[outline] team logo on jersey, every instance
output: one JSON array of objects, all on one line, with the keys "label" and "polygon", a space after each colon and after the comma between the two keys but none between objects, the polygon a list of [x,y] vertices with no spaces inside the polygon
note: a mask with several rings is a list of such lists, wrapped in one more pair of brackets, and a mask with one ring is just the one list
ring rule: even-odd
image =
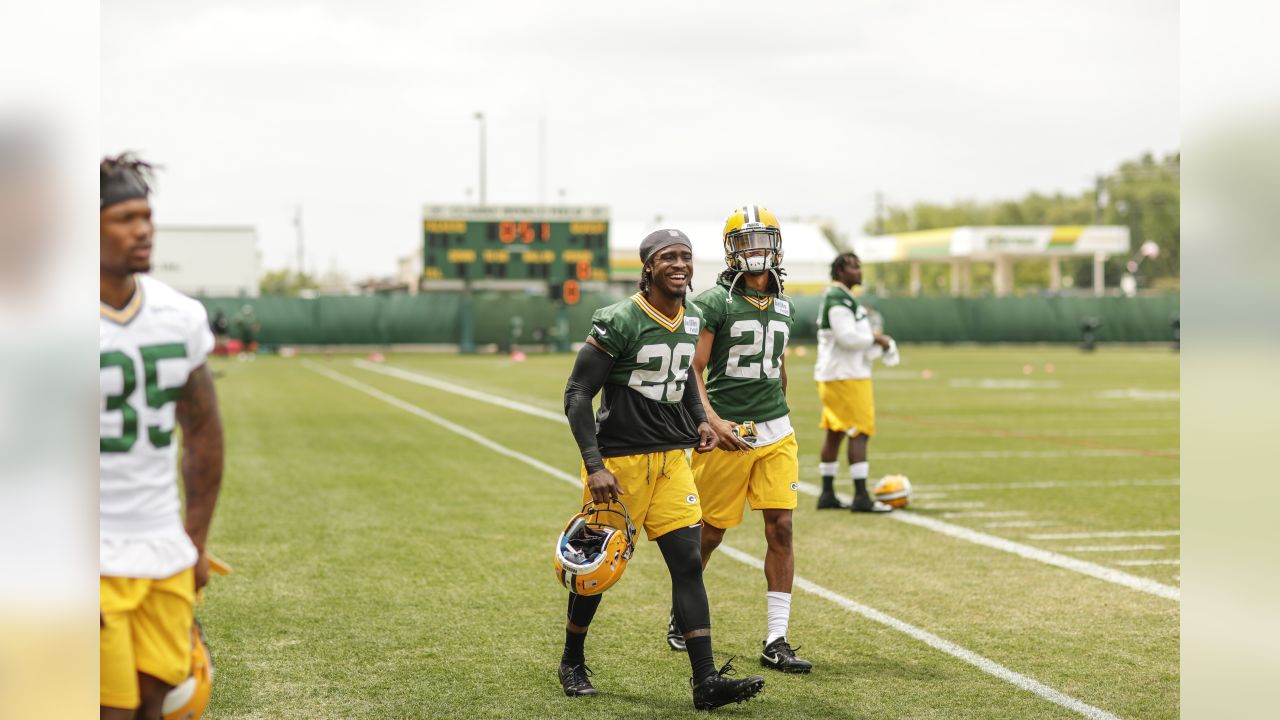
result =
[{"label": "team logo on jersey", "polygon": [[696,317],[685,317],[684,322],[684,330],[686,334],[698,335],[700,330],[700,318]]},{"label": "team logo on jersey", "polygon": [[689,504],[693,504],[697,503],[697,496],[693,494],[688,494],[685,501]]},{"label": "team logo on jersey", "polygon": [[781,299],[776,299],[774,302],[774,306],[777,313],[786,316],[790,316],[790,311],[789,302]]}]

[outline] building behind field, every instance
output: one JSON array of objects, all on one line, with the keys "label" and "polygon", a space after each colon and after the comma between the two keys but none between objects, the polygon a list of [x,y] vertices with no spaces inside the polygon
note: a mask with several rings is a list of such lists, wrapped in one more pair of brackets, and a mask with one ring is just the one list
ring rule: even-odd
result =
[{"label": "building behind field", "polygon": [[158,225],[155,232],[152,271],[154,277],[188,295],[207,297],[257,297],[259,293],[259,271],[260,261],[257,244],[257,230],[254,226],[206,225]]}]

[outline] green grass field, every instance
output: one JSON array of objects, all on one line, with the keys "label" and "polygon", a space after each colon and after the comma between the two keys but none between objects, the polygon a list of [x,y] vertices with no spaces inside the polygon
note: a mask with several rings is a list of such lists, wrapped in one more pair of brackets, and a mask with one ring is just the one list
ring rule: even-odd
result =
[{"label": "green grass field", "polygon": [[[663,639],[671,589],[657,546],[643,539],[624,580],[607,594],[586,645],[599,697],[569,700],[554,679],[563,637],[565,593],[552,578],[551,545],[578,502],[576,446],[558,415],[571,356],[532,356],[523,364],[494,356],[389,355],[383,365],[444,382],[434,387],[373,371],[349,354],[216,362],[229,459],[210,547],[236,570],[212,582],[201,615],[215,656],[218,676],[209,718],[691,718],[687,658],[668,650]],[[766,675],[767,688],[755,701],[715,711],[733,717],[962,718],[1177,717],[1179,712],[1179,510],[1178,357],[1164,348],[1105,348],[1091,356],[1069,347],[905,347],[903,364],[877,375],[878,435],[871,444],[871,475],[907,474],[917,495],[902,519],[814,511],[814,496],[802,493],[795,520],[796,572],[824,594],[796,587],[790,638],[816,666],[811,676]],[[764,575],[728,552],[716,554],[706,572],[718,662],[734,656],[742,674],[756,673],[765,626]],[[789,355],[790,401],[801,450],[801,480],[816,485],[820,434],[811,349]],[[725,536],[739,558],[763,558],[764,539],[757,514]],[[548,466],[560,477],[422,418],[421,410]],[[548,418],[449,392],[448,383],[549,412]],[[842,465],[839,489],[851,491]]]}]

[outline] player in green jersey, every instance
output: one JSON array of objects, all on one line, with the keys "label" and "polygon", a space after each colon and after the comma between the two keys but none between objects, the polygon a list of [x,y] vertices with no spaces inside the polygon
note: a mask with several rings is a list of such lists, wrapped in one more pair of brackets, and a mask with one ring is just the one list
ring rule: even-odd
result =
[{"label": "player in green jersey", "polygon": [[[717,439],[706,418],[697,384],[690,369],[703,321],[699,310],[684,303],[693,268],[691,243],[682,231],[663,229],[652,233],[641,243],[640,256],[644,264],[640,292],[623,301],[597,311],[585,345],[579,353],[564,393],[566,415],[582,456],[583,503],[624,502],[632,523],[658,544],[672,579],[672,603],[681,625],[692,669],[693,702],[696,709],[709,709],[750,698],[764,688],[763,677],[732,678],[729,664],[717,671],[713,660],[708,603],[702,576],[701,533],[702,511],[685,450],[692,448],[703,454],[717,447]],[[585,663],[584,647],[587,630],[603,596],[570,593],[565,644],[558,675],[567,696],[595,695]],[[603,389],[599,413],[592,418],[592,398]]]},{"label": "player in green jersey", "polygon": [[[702,499],[704,526],[700,551],[704,565],[721,542],[726,531],[742,522],[744,502],[762,513],[767,544],[764,567],[767,584],[767,631],[760,660],[762,666],[790,673],[808,673],[813,664],[798,657],[787,639],[794,571],[792,520],[798,489],[798,450],[785,396],[787,379],[783,358],[794,317],[790,301],[782,292],[782,253],[780,226],[774,214],[762,207],[751,205],[736,209],[726,220],[723,237],[727,270],[720,275],[717,285],[695,297],[694,305],[702,311],[704,321],[693,362],[695,376],[706,398],[708,421],[720,440],[720,450],[693,457],[694,479]],[[679,650],[673,634],[675,622],[668,629],[668,644]],[[704,369],[708,374],[703,388],[702,377]]]}]

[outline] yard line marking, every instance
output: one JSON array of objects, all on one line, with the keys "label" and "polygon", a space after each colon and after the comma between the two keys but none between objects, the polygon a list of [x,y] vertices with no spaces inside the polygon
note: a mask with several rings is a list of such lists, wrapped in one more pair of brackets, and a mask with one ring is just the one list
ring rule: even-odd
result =
[{"label": "yard line marking", "polygon": [[876,459],[1008,459],[1012,458],[1037,459],[1076,457],[1121,457],[1138,455],[1176,458],[1179,452],[1178,448],[1152,449],[1138,449],[1117,448],[1113,449],[1089,449],[1058,451],[1005,451],[1001,450],[955,451],[923,451],[877,452]]},{"label": "yard line marking", "polygon": [[944,512],[940,514],[941,517],[952,518],[989,518],[1018,517],[1030,514],[1026,511],[959,511],[957,512]]},{"label": "yard line marking", "polygon": [[[909,512],[895,512],[887,514],[892,518],[966,541],[1003,551],[1133,589],[1180,601],[1179,589],[1117,570],[990,535],[935,519],[919,517]],[[513,404],[498,396],[475,392],[447,382],[421,376],[435,384],[429,385],[444,391],[462,395],[505,408],[525,412],[520,404]],[[817,497],[821,490],[811,483],[801,482],[797,484],[801,492]],[[307,360],[307,366],[322,373],[320,367]],[[420,374],[397,369],[399,373],[416,377]],[[539,417],[548,418],[544,410],[533,414]],[[851,497],[838,495],[843,502],[850,503]],[[392,404],[402,403],[409,407],[417,407],[396,399]],[[555,415],[557,421],[567,424],[567,419]],[[523,408],[541,410],[527,405]]]},{"label": "yard line marking", "polygon": [[[965,662],[987,673],[1092,720],[1120,720],[1117,716],[1075,698],[927,631],[855,601],[799,576],[795,576],[794,584],[853,613],[901,632],[933,648]],[[304,366],[337,382],[429,421],[503,455],[525,463],[581,490],[582,479],[498,443],[407,402],[346,376],[304,360]],[[763,569],[764,561],[723,543],[718,549],[731,558],[758,569]]]},{"label": "yard line marking", "polygon": [[[955,510],[978,509],[986,507],[987,503],[982,501],[961,501],[957,502],[933,503],[928,504],[928,509],[933,510]],[[917,499],[923,499],[926,497],[933,497],[920,493],[913,493]]]},{"label": "yard line marking", "polygon": [[1117,565],[1136,566],[1165,565],[1172,565],[1176,566],[1180,565],[1180,560],[1158,560],[1131,560],[1115,561]]},{"label": "yard line marking", "polygon": [[925,485],[929,491],[939,490],[944,491],[977,491],[1000,490],[1034,489],[1085,488],[1133,487],[1155,487],[1180,486],[1180,479],[1166,479],[1164,480],[1126,480],[1104,481],[1032,481],[1005,483],[988,483],[932,484]]},{"label": "yard line marking", "polygon": [[948,523],[909,512],[896,511],[888,514],[892,519],[926,528],[963,540],[1008,552],[1022,557],[1076,572],[1119,585],[1168,599],[1180,602],[1180,589],[1108,567],[1092,563]]},{"label": "yard line marking", "polygon": [[392,366],[379,365],[362,360],[355,360],[353,364],[360,368],[410,382],[507,408],[516,410],[523,413],[567,424],[567,420],[563,412],[555,412],[462,386],[457,385]]},{"label": "yard line marking", "polygon": [[1020,528],[1046,526],[1058,524],[1051,521],[1021,520],[1013,521],[1001,521],[986,523],[983,527],[992,528]]},{"label": "yard line marking", "polygon": [[1067,533],[1035,534],[1029,535],[1028,539],[1047,540],[1117,538],[1162,537],[1171,537],[1180,536],[1180,530],[1160,530],[1156,531],[1110,531]]},{"label": "yard line marking", "polygon": [[1088,546],[1077,546],[1064,548],[1063,552],[1122,552],[1146,550],[1163,550],[1167,546],[1161,545],[1149,544],[1141,545]]}]

